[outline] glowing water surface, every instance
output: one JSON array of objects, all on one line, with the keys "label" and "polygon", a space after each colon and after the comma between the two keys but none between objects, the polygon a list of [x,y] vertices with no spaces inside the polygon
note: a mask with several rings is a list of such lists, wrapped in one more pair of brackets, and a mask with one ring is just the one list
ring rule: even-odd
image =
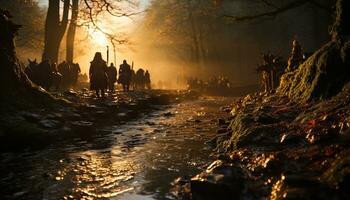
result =
[{"label": "glowing water surface", "polygon": [[233,99],[221,98],[204,98],[195,101],[185,102],[180,104],[166,107],[159,111],[144,116],[140,119],[120,125],[116,125],[102,128],[104,133],[84,140],[76,139],[72,142],[55,144],[44,150],[34,152],[30,151],[19,153],[2,153],[0,167],[2,173],[0,182],[2,199],[144,199],[175,199],[169,191],[171,187],[171,182],[179,176],[194,175],[212,160],[209,156],[212,150],[205,142],[215,135],[217,119],[220,112],[219,107],[228,103]]}]

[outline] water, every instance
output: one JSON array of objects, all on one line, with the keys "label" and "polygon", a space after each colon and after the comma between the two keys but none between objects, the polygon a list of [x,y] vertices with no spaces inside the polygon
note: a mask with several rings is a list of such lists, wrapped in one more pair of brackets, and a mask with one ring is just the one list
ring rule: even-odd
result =
[{"label": "water", "polygon": [[84,139],[74,139],[70,141],[61,141],[43,150],[37,151],[26,151],[18,153],[2,153],[0,167],[1,173],[0,186],[2,199],[139,199],[175,199],[170,191],[172,181],[181,176],[193,176],[214,158],[208,157],[213,149],[204,143],[215,135],[217,127],[217,118],[223,114],[218,107],[228,104],[231,99],[225,98],[206,98],[185,102],[175,105],[165,107],[160,111],[154,112],[144,116],[140,119],[121,125],[113,125],[102,127],[104,133]]}]

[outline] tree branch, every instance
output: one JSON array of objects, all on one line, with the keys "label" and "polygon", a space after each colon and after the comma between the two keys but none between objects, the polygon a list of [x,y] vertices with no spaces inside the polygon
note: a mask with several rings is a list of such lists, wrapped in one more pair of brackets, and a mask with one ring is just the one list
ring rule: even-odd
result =
[{"label": "tree branch", "polygon": [[236,16],[225,14],[221,17],[227,18],[234,21],[245,21],[263,18],[273,18],[280,14],[292,9],[305,5],[307,3],[309,3],[309,0],[295,0],[291,2],[290,2],[284,6],[275,8],[274,10],[256,14],[255,15],[237,16]]}]

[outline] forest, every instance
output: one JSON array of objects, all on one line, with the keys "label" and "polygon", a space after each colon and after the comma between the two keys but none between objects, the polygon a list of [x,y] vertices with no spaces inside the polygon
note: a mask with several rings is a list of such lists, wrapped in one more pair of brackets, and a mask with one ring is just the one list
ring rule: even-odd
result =
[{"label": "forest", "polygon": [[186,200],[239,199],[349,199],[350,175],[350,20],[346,14],[350,7],[350,1],[342,0],[89,0],[0,0],[0,171],[0,199],[182,199]]}]

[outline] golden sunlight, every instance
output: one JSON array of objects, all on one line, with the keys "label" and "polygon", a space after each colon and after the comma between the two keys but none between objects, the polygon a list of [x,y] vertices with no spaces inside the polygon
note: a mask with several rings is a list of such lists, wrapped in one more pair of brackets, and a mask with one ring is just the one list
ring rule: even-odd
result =
[{"label": "golden sunlight", "polygon": [[94,31],[89,33],[91,37],[93,43],[94,43],[100,46],[107,46],[108,42],[108,40],[104,34],[102,32],[98,31]]}]

